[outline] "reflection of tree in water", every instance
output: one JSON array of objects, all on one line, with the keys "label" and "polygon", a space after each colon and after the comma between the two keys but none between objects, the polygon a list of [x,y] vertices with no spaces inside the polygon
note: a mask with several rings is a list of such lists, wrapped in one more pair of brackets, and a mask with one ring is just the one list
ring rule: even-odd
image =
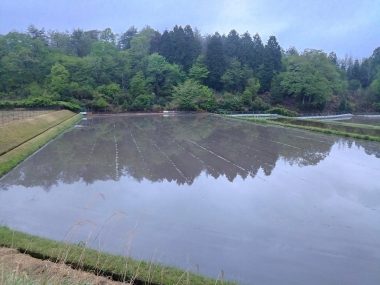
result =
[{"label": "reflection of tree in water", "polygon": [[[60,182],[70,183],[81,181],[90,184],[98,180],[117,180],[123,176],[130,176],[139,181],[146,179],[155,182],[166,180],[182,184],[191,184],[204,171],[213,177],[226,176],[230,182],[238,176],[245,178],[249,176],[254,177],[261,168],[266,176],[270,175],[279,159],[283,159],[289,163],[301,166],[315,165],[327,156],[334,142],[333,137],[323,137],[324,141],[320,141],[320,135],[311,133],[294,131],[289,129],[260,126],[233,120],[227,120],[207,115],[185,115],[170,117],[154,116],[96,117],[83,122],[83,126],[65,134],[26,161],[17,169],[4,178],[1,182],[2,186],[18,184],[26,186],[41,186],[47,188]],[[370,144],[364,147],[367,153],[379,154],[379,147],[369,148]]]},{"label": "reflection of tree in water", "polygon": [[379,143],[375,142],[365,141],[351,141],[351,144],[354,146],[361,147],[364,149],[365,153],[369,155],[373,155],[378,158],[380,158],[380,150]]}]

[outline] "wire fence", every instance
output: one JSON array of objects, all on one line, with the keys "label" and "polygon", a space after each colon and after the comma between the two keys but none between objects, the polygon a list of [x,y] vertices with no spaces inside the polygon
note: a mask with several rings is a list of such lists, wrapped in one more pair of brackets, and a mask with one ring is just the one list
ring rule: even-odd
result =
[{"label": "wire fence", "polygon": [[4,125],[15,121],[22,120],[49,113],[50,112],[55,111],[51,109],[12,109],[10,110],[0,110],[0,125]]}]

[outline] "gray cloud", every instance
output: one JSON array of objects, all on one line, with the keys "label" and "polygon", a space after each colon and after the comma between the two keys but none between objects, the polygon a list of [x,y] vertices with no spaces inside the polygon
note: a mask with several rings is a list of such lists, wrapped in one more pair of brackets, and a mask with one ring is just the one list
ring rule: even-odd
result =
[{"label": "gray cloud", "polygon": [[185,25],[189,24],[199,29],[202,33],[207,34],[217,31],[225,33],[234,28],[241,33],[248,31],[252,34],[259,33],[265,41],[269,35],[276,35],[284,49],[294,45],[297,49],[311,48],[322,49],[328,52],[335,51],[341,56],[348,54],[357,57],[369,56],[376,47],[380,45],[380,0],[333,0],[327,1],[305,0],[214,0],[204,1],[162,0],[158,1],[150,0],[110,0],[106,1],[62,0],[49,1],[37,0],[2,0],[0,4],[0,33],[4,34],[12,30],[24,31],[29,24],[56,30],[71,30],[79,27],[85,29],[102,29],[109,27],[119,33],[126,30],[129,26],[134,25],[140,28],[149,25],[162,31],[177,24]]}]

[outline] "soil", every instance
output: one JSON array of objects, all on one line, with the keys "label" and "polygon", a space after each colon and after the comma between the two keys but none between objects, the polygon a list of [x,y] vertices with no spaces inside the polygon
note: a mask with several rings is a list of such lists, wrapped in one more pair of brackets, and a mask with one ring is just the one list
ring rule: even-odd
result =
[{"label": "soil", "polygon": [[25,276],[25,275],[32,280],[46,284],[61,284],[64,280],[66,284],[87,284],[102,285],[127,284],[119,282],[113,281],[105,277],[96,275],[92,273],[74,269],[67,265],[62,263],[56,263],[46,260],[41,260],[22,253],[14,249],[6,248],[1,247],[0,250],[0,268]]}]

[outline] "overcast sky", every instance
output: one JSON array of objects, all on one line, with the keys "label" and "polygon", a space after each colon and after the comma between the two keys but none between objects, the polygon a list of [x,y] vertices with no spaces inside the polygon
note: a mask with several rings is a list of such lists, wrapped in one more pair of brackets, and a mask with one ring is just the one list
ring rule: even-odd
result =
[{"label": "overcast sky", "polygon": [[240,33],[248,31],[252,34],[259,33],[265,41],[269,35],[275,35],[284,49],[293,46],[300,50],[307,48],[322,49],[327,52],[334,51],[341,57],[348,55],[356,57],[368,57],[376,47],[380,46],[380,0],[229,0],[125,0],[49,0],[0,0],[0,33],[5,34],[12,30],[25,31],[28,25],[33,24],[39,28],[43,27],[47,30],[71,31],[75,28],[92,29],[102,29],[109,27],[115,32],[120,33],[133,25],[139,28],[148,25],[161,31],[168,28],[172,28],[175,24],[184,25],[188,24],[199,29],[202,34],[208,34],[218,31],[222,33],[228,33],[233,27]]}]

